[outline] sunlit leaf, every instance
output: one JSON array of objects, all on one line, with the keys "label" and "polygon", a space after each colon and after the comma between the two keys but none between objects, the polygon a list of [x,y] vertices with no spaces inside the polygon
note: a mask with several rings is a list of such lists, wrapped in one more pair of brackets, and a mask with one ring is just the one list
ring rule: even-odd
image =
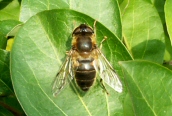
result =
[{"label": "sunlit leaf", "polygon": [[0,32],[5,36],[17,25],[22,23],[16,20],[2,20],[4,21],[0,21]]},{"label": "sunlit leaf", "polygon": [[170,40],[172,46],[172,19],[171,15],[172,7],[171,8],[172,4],[172,1],[170,0],[166,0],[165,7],[165,16],[167,28],[168,33],[170,37]]},{"label": "sunlit leaf", "polygon": [[5,20],[9,19],[18,20],[19,19],[19,15],[20,7],[19,0],[1,0],[0,3],[0,20]]},{"label": "sunlit leaf", "polygon": [[127,62],[120,62],[121,65],[123,69],[125,75],[125,79],[124,79],[126,83],[132,103],[132,106],[134,111],[134,115],[137,116],[171,116],[172,112],[172,99],[171,101],[172,92],[170,88],[172,87],[172,71],[157,64],[145,61],[129,61]]},{"label": "sunlit leaf", "polygon": [[[36,0],[24,0],[21,5],[21,12],[20,19],[23,23],[24,22],[37,13],[45,10],[56,9],[70,9],[86,14],[91,17],[100,22],[104,25],[119,38],[121,39],[122,37],[122,32],[121,21],[120,17],[119,8],[116,0],[103,0],[99,1],[93,0],[72,0],[68,1],[60,0],[48,0],[50,1],[44,0],[40,0],[42,1]],[[83,21],[82,23],[84,23]]]},{"label": "sunlit leaf", "polygon": [[123,24],[123,30],[124,40],[126,44],[127,47],[132,55],[133,55],[134,59],[143,59],[155,62],[162,64],[164,56],[165,47],[164,40],[164,33],[162,24],[158,13],[155,7],[150,3],[146,1],[142,0],[133,0],[127,1],[129,0],[124,0],[123,3],[122,5],[121,3],[122,20]]}]

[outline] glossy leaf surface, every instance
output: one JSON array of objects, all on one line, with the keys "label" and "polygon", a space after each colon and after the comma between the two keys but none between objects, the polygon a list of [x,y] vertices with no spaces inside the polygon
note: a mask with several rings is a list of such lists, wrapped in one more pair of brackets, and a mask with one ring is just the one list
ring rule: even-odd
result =
[{"label": "glossy leaf surface", "polygon": [[[42,11],[54,9],[69,9],[77,11],[87,15],[102,23],[104,25],[119,38],[122,39],[122,32],[121,21],[120,17],[119,8],[116,0],[102,0],[98,1],[94,0],[86,0],[88,1],[80,0],[69,0],[71,1],[63,0],[51,0],[47,1],[47,0],[36,1],[32,0],[33,1],[28,0],[24,0],[21,5],[21,11],[20,20],[23,22],[27,21],[30,17]],[[84,23],[86,22],[81,22]]]},{"label": "glossy leaf surface", "polygon": [[122,4],[120,5],[122,10],[122,16],[123,30],[124,40],[126,44],[127,47],[132,55],[134,59],[142,59],[151,61],[162,64],[163,62],[164,54],[165,50],[164,37],[164,32],[160,17],[154,5],[149,2],[145,0],[124,0]]},{"label": "glossy leaf surface", "polygon": [[172,113],[172,99],[171,101],[172,92],[170,88],[172,87],[171,80],[172,82],[172,71],[157,64],[146,61],[130,61],[126,62],[120,62],[121,67],[122,66],[125,76],[124,75],[126,84],[132,103],[131,109],[133,109],[134,113],[135,116],[170,116]]}]

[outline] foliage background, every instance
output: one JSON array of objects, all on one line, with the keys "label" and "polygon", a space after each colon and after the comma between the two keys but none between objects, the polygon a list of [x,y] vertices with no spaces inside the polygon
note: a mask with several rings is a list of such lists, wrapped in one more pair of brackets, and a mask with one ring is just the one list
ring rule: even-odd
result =
[{"label": "foliage background", "polygon": [[[132,116],[136,115],[141,116],[170,116],[172,113],[171,89],[172,83],[171,58],[172,54],[171,39],[172,31],[171,7],[172,3],[171,0],[120,0],[116,1],[112,0],[99,0],[101,1],[91,0],[83,1],[73,0],[69,1],[65,0],[44,0],[38,1],[30,0],[0,0],[0,114],[5,116],[22,115],[68,115],[101,116],[128,115]],[[123,93],[114,92],[108,85],[105,85],[110,94],[109,96],[104,93],[98,80],[88,93],[83,93],[77,89],[76,85],[72,83],[68,86],[55,99],[52,95],[51,90],[51,85],[56,74],[65,58],[65,51],[70,50],[71,40],[71,34],[74,28],[80,24],[85,23],[92,26],[95,20],[97,20],[96,28],[97,40],[98,45],[105,35],[109,38],[103,44],[102,51],[116,70],[123,84]]]}]

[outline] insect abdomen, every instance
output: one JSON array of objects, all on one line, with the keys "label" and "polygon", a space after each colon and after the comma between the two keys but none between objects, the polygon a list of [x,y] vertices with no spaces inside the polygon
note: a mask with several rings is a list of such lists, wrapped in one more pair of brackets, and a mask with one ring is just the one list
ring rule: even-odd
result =
[{"label": "insect abdomen", "polygon": [[76,81],[79,87],[84,91],[88,91],[91,86],[93,85],[94,79],[96,75],[96,72],[94,66],[90,63],[92,63],[92,60],[83,60],[79,61],[79,66],[76,71],[75,75]]}]

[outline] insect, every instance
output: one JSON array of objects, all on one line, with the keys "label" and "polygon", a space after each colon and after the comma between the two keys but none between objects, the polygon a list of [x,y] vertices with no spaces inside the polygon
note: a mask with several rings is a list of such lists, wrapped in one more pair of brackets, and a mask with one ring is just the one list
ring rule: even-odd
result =
[{"label": "insect", "polygon": [[[52,91],[54,96],[57,96],[62,89],[69,83],[71,82],[71,80],[75,78],[75,81],[81,90],[86,91],[90,90],[89,89],[93,84],[95,80],[96,76],[96,74],[99,74],[100,78],[111,87],[118,92],[122,92],[122,85],[115,71],[111,65],[105,57],[101,51],[101,49],[97,47],[96,40],[95,27],[95,23],[94,26],[94,30],[89,26],[85,24],[82,24],[79,26],[73,31],[72,36],[73,37],[72,42],[72,46],[71,50],[67,52],[67,57],[60,70],[57,74],[55,79],[53,83]],[[100,46],[102,46],[102,42],[106,39],[103,39]]]}]

